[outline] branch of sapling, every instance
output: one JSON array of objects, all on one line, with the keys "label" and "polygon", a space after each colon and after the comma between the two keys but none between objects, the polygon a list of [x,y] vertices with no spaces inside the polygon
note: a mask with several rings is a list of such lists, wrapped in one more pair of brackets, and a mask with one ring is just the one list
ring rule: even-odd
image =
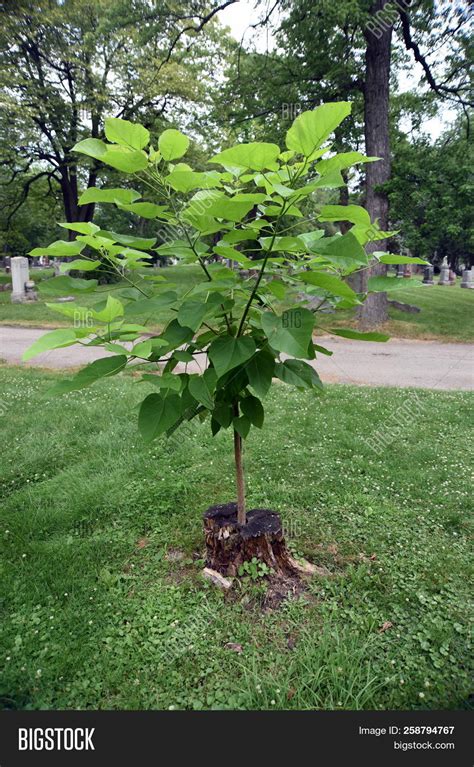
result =
[{"label": "branch of sapling", "polygon": [[275,221],[273,235],[266,255],[264,259],[258,276],[241,318],[237,333],[238,338],[242,333],[243,327],[253,301],[257,292],[265,270],[266,265],[271,254],[277,234],[277,227],[279,220],[283,217],[285,210],[285,204],[283,204],[281,212]]},{"label": "branch of sapling", "polygon": [[[125,266],[121,270],[119,264],[115,264],[111,261],[106,253],[102,249],[98,252],[100,252],[102,257],[108,261],[112,267],[112,271],[108,269],[103,269],[104,273],[113,275],[118,274],[133,287],[139,291],[145,298],[150,298],[151,296],[141,289],[138,284],[129,279],[125,271]],[[119,290],[120,286],[116,288],[109,288],[108,291],[115,290]],[[83,257],[86,259],[89,257],[85,256]],[[88,260],[94,260],[93,258]]]},{"label": "branch of sapling", "polygon": [[[181,228],[199,264],[203,270],[209,282],[212,281],[212,277],[203,259],[196,250],[195,241],[194,242],[184,222],[185,220],[180,216],[180,212],[176,208],[172,196],[167,185],[163,181],[157,171],[154,176],[160,185],[160,190],[168,201],[172,208],[179,225]],[[229,333],[231,333],[231,324],[225,310],[223,314]]]}]

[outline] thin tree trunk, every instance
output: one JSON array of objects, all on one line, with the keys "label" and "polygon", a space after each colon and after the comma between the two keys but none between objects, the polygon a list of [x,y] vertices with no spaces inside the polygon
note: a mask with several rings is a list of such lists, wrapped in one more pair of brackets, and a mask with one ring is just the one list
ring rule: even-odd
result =
[{"label": "thin tree trunk", "polygon": [[[243,465],[243,459],[242,438],[234,428],[234,455],[236,471],[237,501],[237,520],[238,524],[244,525],[246,522],[245,487]],[[238,403],[234,407],[234,414],[237,418],[239,414]]]},{"label": "thin tree trunk", "polygon": [[[384,23],[372,28],[366,28],[364,34],[366,41],[364,97],[366,155],[377,156],[381,160],[365,165],[366,181],[365,206],[372,220],[377,220],[381,230],[388,230],[389,208],[388,197],[380,187],[390,179],[391,167],[389,125],[389,90],[391,55],[392,26],[383,15],[383,10],[390,0],[374,0],[370,10],[372,16],[385,19]],[[358,310],[359,324],[363,327],[370,327],[388,320],[388,306],[386,293],[372,293]],[[367,292],[368,270],[354,274],[356,292]],[[387,248],[387,240],[379,240],[368,244],[367,249],[368,254]],[[370,275],[386,274],[387,267],[378,263],[370,268]]]}]

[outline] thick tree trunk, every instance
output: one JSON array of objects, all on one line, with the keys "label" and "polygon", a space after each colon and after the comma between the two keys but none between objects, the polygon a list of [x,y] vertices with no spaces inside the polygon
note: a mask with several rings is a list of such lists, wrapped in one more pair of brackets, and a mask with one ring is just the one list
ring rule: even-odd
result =
[{"label": "thick tree trunk", "polygon": [[[60,185],[63,201],[65,216],[67,222],[88,222],[92,220],[95,207],[93,203],[82,206],[78,205],[77,171],[75,166],[71,166],[71,164],[65,164],[65,166],[60,168],[61,178]],[[92,171],[89,175],[89,182],[88,186],[95,186],[96,178],[96,173]],[[70,231],[70,239],[75,239],[76,233]]]},{"label": "thick tree trunk", "polygon": [[206,566],[226,576],[236,576],[240,566],[246,561],[250,561],[254,558],[268,566],[274,575],[295,576],[303,572],[308,572],[293,559],[286,546],[279,515],[267,509],[253,509],[248,512],[246,524],[242,525],[238,523],[236,502],[211,507],[204,513],[204,525],[207,555]]},{"label": "thick tree trunk", "polygon": [[[367,155],[381,157],[379,161],[366,164],[365,169],[366,179],[365,206],[372,220],[378,220],[381,230],[388,230],[389,206],[387,194],[379,187],[389,181],[391,168],[389,126],[389,91],[392,27],[386,20],[386,13],[384,23],[364,30],[366,42],[364,100],[365,122],[365,142]],[[358,311],[360,327],[372,327],[388,319],[388,307],[386,293],[370,294]],[[355,276],[355,289],[359,292],[365,292],[367,288],[368,271],[364,271]],[[389,0],[374,0],[370,10],[372,17],[382,13]],[[367,252],[371,253],[377,250],[386,250],[387,240],[380,240],[367,245]],[[387,273],[386,266],[377,263],[370,270],[371,275]]]}]

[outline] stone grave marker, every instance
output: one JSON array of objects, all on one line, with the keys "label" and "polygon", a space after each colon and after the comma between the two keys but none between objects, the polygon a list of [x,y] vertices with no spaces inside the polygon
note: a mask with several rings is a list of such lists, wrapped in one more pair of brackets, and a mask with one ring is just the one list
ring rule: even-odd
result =
[{"label": "stone grave marker", "polygon": [[29,277],[29,265],[28,258],[21,256],[11,258],[12,290],[11,299],[12,303],[22,303],[37,300],[37,294],[34,288],[34,282]]},{"label": "stone grave marker", "polygon": [[446,257],[442,262],[439,283],[439,285],[451,285],[450,278],[450,271]]},{"label": "stone grave marker", "polygon": [[434,267],[432,266],[425,266],[424,269],[423,285],[434,285]]},{"label": "stone grave marker", "polygon": [[470,289],[474,288],[474,286],[472,270],[468,269],[463,271],[462,276],[461,288],[465,288]]}]

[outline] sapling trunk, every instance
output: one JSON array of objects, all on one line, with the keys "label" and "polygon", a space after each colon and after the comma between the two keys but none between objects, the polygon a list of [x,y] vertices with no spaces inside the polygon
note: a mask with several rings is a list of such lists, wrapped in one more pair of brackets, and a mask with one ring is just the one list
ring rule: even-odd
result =
[{"label": "sapling trunk", "polygon": [[[237,499],[237,520],[238,524],[244,525],[246,521],[245,490],[245,484],[243,466],[243,453],[242,438],[238,432],[234,429],[234,454],[236,473]],[[239,414],[238,403],[234,407],[234,413],[237,418]]]}]

